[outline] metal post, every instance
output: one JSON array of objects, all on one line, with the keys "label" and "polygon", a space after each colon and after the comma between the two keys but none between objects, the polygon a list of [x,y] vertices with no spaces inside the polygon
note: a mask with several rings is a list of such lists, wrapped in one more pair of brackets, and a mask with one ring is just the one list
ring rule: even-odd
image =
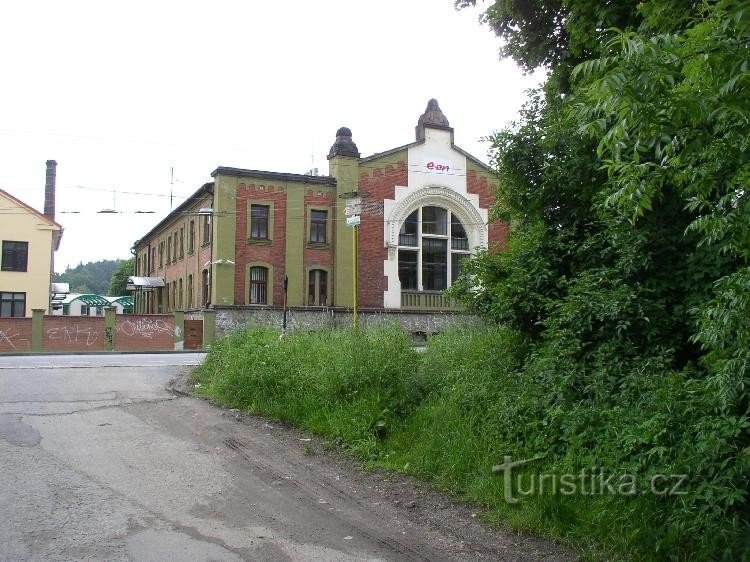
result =
[{"label": "metal post", "polygon": [[288,297],[287,299],[288,293],[288,276],[285,275],[284,280],[283,286],[284,292],[283,315],[283,331],[285,332],[287,328],[287,309]]},{"label": "metal post", "polygon": [[358,232],[359,226],[353,226],[353,264],[354,269],[353,274],[353,324],[355,331],[358,327],[358,317],[357,313],[358,305]]}]

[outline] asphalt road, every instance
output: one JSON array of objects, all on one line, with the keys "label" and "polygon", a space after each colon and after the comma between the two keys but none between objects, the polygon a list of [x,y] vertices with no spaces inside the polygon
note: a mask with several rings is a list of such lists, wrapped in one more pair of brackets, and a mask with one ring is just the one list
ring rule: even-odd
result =
[{"label": "asphalt road", "polygon": [[148,355],[36,356],[0,358],[0,560],[353,560],[568,560],[570,553],[549,542],[485,527],[472,516],[471,507],[459,506],[402,478],[358,470],[348,461],[322,452],[322,442],[263,419],[222,410],[196,398],[179,396],[166,388],[170,379],[182,379],[203,358],[201,354],[158,354]]}]

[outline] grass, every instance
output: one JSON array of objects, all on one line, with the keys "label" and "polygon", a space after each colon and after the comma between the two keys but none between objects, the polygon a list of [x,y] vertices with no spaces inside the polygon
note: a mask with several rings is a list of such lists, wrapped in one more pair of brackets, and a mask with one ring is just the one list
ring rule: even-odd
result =
[{"label": "grass", "polygon": [[543,456],[513,473],[529,480],[541,474],[558,475],[598,467],[610,474],[635,474],[638,490],[645,490],[651,474],[679,470],[690,473],[698,454],[693,433],[702,390],[678,373],[651,373],[647,379],[636,368],[619,382],[618,392],[602,392],[603,399],[563,401],[566,389],[540,367],[528,361],[530,354],[523,342],[506,329],[447,332],[430,340],[424,353],[417,353],[400,328],[388,326],[370,330],[340,330],[290,333],[283,336],[271,328],[235,332],[217,343],[194,376],[201,385],[197,392],[224,405],[283,420],[345,444],[351,452],[369,464],[418,476],[457,496],[485,506],[485,519],[577,545],[589,559],[747,559],[747,520],[729,515],[717,504],[707,506],[703,495],[720,489],[691,484],[682,496],[599,494],[547,492],[520,497],[518,503],[505,502],[505,480],[491,471],[508,454],[515,460]]}]

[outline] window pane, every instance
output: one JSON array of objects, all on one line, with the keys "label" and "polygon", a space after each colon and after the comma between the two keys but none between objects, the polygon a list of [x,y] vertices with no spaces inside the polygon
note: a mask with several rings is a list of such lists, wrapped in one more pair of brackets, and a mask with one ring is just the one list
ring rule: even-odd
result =
[{"label": "window pane", "polygon": [[28,253],[28,242],[10,241],[2,241],[2,260],[1,269],[4,271],[27,271]]},{"label": "window pane", "polygon": [[327,234],[326,229],[328,212],[323,210],[311,210],[310,235],[310,242],[319,243],[327,243]]},{"label": "window pane", "polygon": [[435,290],[437,291],[446,289],[447,283],[447,240],[441,239],[423,238],[422,243],[422,281],[424,290]]},{"label": "window pane", "polygon": [[402,290],[418,290],[417,271],[417,252],[408,250],[398,249],[399,271],[399,278]]},{"label": "window pane", "polygon": [[417,246],[418,224],[418,210],[416,210],[410,214],[401,226],[399,237],[399,245],[408,246]]},{"label": "window pane", "polygon": [[11,317],[12,305],[11,301],[9,301],[3,300],[0,304],[0,317]]},{"label": "window pane", "polygon": [[327,272],[319,269],[319,303],[322,307],[327,305]]},{"label": "window pane", "polygon": [[451,249],[456,250],[469,250],[469,244],[466,232],[464,227],[458,218],[454,214],[451,217]]},{"label": "window pane", "polygon": [[437,207],[424,207],[422,210],[422,234],[443,235],[447,235],[447,210]]},{"label": "window pane", "polygon": [[453,253],[451,256],[451,282],[455,283],[461,271],[461,262],[465,259],[469,258],[469,254]]},{"label": "window pane", "polygon": [[268,230],[269,206],[265,205],[251,205],[251,238],[258,239],[268,239]]},{"label": "window pane", "polygon": [[264,267],[252,267],[250,270],[251,287],[250,285],[250,304],[267,304],[267,278],[268,270]]}]

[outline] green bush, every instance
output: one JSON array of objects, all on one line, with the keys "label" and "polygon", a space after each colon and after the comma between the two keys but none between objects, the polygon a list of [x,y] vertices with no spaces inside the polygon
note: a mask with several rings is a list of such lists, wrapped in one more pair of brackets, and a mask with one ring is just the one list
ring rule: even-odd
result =
[{"label": "green bush", "polygon": [[[566,374],[558,370],[570,359],[558,349],[531,345],[507,328],[447,331],[431,339],[423,355],[415,353],[399,328],[359,331],[293,332],[281,338],[277,331],[258,329],[235,333],[217,343],[196,375],[201,393],[227,405],[288,421],[346,443],[364,461],[431,480],[443,489],[486,506],[488,518],[589,548],[591,557],[631,557],[637,559],[740,559],[748,557],[747,478],[750,454],[737,448],[747,434],[748,420],[717,413],[714,383],[694,370],[671,371],[669,357],[635,358],[613,362],[606,356],[595,356],[582,374],[572,362]],[[506,503],[503,477],[491,471],[507,455],[516,460],[541,457],[518,471],[525,483],[535,475],[579,474],[581,470],[615,476],[632,475],[636,495],[579,490],[569,496],[549,489],[519,498],[518,504]],[[649,493],[653,475],[686,475],[675,496]],[[570,391],[571,384],[580,387],[576,395]]]}]

